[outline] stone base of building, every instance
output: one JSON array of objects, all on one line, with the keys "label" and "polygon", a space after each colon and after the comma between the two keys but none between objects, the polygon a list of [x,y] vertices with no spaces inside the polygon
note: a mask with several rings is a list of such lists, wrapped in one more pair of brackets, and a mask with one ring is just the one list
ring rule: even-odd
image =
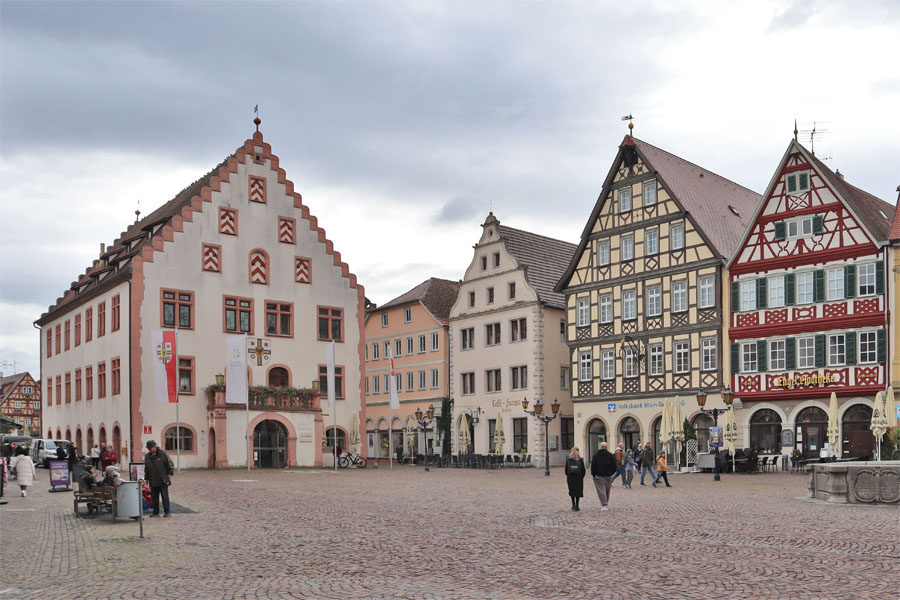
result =
[{"label": "stone base of building", "polygon": [[900,461],[879,461],[877,462],[854,462],[811,464],[808,481],[808,496],[833,503],[870,504],[900,504]]}]

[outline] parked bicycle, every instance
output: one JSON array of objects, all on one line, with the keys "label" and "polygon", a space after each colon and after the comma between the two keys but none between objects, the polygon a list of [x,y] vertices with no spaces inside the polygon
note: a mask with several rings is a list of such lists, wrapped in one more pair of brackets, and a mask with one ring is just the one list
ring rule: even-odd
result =
[{"label": "parked bicycle", "polygon": [[338,464],[339,468],[348,468],[351,464],[354,465],[358,468],[365,468],[367,463],[367,459],[360,455],[351,453],[347,453],[339,457]]}]

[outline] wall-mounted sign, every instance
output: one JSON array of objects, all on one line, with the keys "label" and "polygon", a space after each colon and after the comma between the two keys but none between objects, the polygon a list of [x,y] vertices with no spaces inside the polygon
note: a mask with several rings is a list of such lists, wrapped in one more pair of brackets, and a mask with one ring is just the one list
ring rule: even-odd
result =
[{"label": "wall-mounted sign", "polygon": [[838,378],[831,374],[822,375],[814,374],[812,375],[805,374],[792,377],[784,376],[775,377],[774,384],[775,387],[781,387],[792,388],[796,386],[807,386],[826,385],[838,383]]},{"label": "wall-mounted sign", "polygon": [[143,434],[152,434],[152,426],[150,425],[144,425],[143,428]]},{"label": "wall-mounted sign", "polygon": [[782,446],[794,446],[793,431],[790,429],[783,429],[781,434],[782,436]]},{"label": "wall-mounted sign", "polygon": [[614,403],[609,403],[608,406],[608,412],[611,413],[615,413],[617,409],[617,405]]}]

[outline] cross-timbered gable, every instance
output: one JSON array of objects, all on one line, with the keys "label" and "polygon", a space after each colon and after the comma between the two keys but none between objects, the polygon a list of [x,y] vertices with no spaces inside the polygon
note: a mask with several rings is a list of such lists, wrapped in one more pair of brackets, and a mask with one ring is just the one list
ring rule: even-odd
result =
[{"label": "cross-timbered gable", "polygon": [[41,388],[28,372],[0,378],[0,413],[23,426],[25,435],[41,431]]}]

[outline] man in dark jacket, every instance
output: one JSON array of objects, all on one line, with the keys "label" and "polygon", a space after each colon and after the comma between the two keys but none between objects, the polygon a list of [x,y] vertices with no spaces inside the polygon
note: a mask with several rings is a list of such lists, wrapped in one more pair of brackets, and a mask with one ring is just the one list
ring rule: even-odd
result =
[{"label": "man in dark jacket", "polygon": [[645,485],[644,480],[645,476],[649,471],[652,481],[656,480],[655,456],[651,442],[647,442],[641,452],[641,472],[640,485]]},{"label": "man in dark jacket", "polygon": [[164,516],[171,517],[169,494],[168,488],[171,482],[170,478],[174,475],[174,466],[167,454],[158,447],[155,441],[149,440],[146,445],[148,452],[145,456],[145,475],[151,490],[153,512],[150,517],[158,517],[160,511],[159,500],[161,495],[163,500]]},{"label": "man in dark jacket", "polygon": [[616,462],[616,472],[611,479],[611,483],[615,481],[616,477],[621,477],[621,482],[623,487],[626,487],[626,475],[625,452],[624,443],[619,443],[615,452],[614,455]]},{"label": "man in dark jacket", "polygon": [[613,454],[608,451],[606,442],[602,442],[600,448],[591,460],[591,473],[601,505],[601,510],[608,510],[608,500],[610,496],[611,488],[611,480],[613,475],[616,471],[616,460]]}]

